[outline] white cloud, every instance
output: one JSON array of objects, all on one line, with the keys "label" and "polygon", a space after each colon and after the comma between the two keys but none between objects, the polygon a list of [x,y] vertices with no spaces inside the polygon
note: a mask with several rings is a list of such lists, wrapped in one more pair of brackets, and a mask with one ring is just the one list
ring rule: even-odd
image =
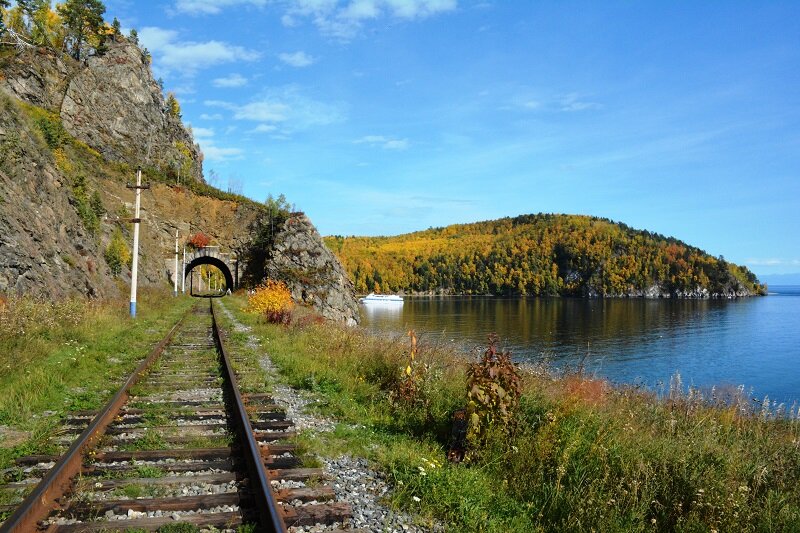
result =
[{"label": "white cloud", "polygon": [[238,120],[248,120],[262,122],[283,122],[287,120],[289,111],[289,107],[285,104],[279,102],[267,100],[263,100],[245,104],[234,111],[234,118]]},{"label": "white cloud", "polygon": [[224,8],[243,4],[248,5],[253,5],[259,7],[265,6],[268,0],[176,0],[175,8],[178,12],[192,14],[219,14]]},{"label": "white cloud", "polygon": [[241,87],[247,84],[248,82],[247,78],[244,77],[237,73],[235,73],[225,77],[213,79],[212,83],[215,87],[224,88],[234,88]]},{"label": "white cloud", "polygon": [[193,135],[195,139],[199,139],[212,138],[214,135],[214,129],[210,128],[197,127],[191,126]]},{"label": "white cloud", "polygon": [[221,162],[242,159],[244,152],[242,149],[236,148],[224,148],[215,146],[213,143],[208,142],[204,143],[200,143],[206,161]]},{"label": "white cloud", "polygon": [[174,30],[169,30],[156,27],[144,27],[138,33],[139,41],[151,51],[155,50],[159,50],[171,43],[177,38],[178,32]]},{"label": "white cloud", "polygon": [[746,264],[754,266],[800,266],[800,259],[788,259],[768,258],[764,259],[756,258],[750,258],[745,261]]},{"label": "white cloud", "polygon": [[367,144],[371,146],[374,146],[389,150],[396,150],[400,151],[408,149],[410,145],[409,141],[406,139],[395,139],[379,135],[369,135],[353,141],[354,144]]},{"label": "white cloud", "polygon": [[254,61],[260,56],[257,52],[238,46],[215,40],[203,42],[185,41],[177,41],[178,35],[176,31],[153,27],[145,27],[139,33],[140,42],[148,48],[154,57],[154,70],[170,72],[177,72],[187,75],[193,75],[200,69],[212,67],[219,64],[246,61]]},{"label": "white cloud", "polygon": [[206,161],[219,162],[241,159],[244,154],[244,150],[237,148],[221,147],[217,146],[214,138],[216,133],[213,128],[196,127],[189,125],[193,134],[194,139],[200,146]]},{"label": "white cloud", "polygon": [[344,120],[345,116],[342,106],[318,101],[302,95],[298,89],[290,86],[264,92],[260,97],[243,104],[235,104],[230,102],[215,100],[204,101],[205,105],[212,107],[220,107],[232,111],[234,120],[250,121],[261,123],[254,129],[259,132],[273,131],[269,127],[276,129],[280,126],[282,133],[335,123]]},{"label": "white cloud", "polygon": [[384,17],[408,20],[420,19],[457,9],[457,0],[291,0],[287,11],[282,18],[282,23],[288,27],[297,26],[299,19],[310,19],[323,34],[340,39],[350,39],[356,35],[365,21],[378,19]]},{"label": "white cloud", "polygon": [[218,113],[212,114],[210,114],[204,113],[200,115],[200,118],[204,120],[222,120],[222,115]]},{"label": "white cloud", "polygon": [[291,66],[299,68],[309,66],[315,62],[316,59],[302,51],[291,53],[282,53],[277,57],[284,63]]},{"label": "white cloud", "polygon": [[560,100],[560,110],[566,112],[571,112],[588,110],[593,109],[598,109],[602,107],[599,103],[588,101],[584,101],[580,99],[580,95],[574,93],[563,96]]},{"label": "white cloud", "polygon": [[576,112],[603,108],[602,104],[584,99],[579,93],[570,93],[563,95],[558,95],[547,98],[538,98],[524,97],[515,99],[514,107],[502,107],[501,109],[508,110],[516,108],[521,108],[526,111],[563,112]]},{"label": "white cloud", "polygon": [[275,131],[278,127],[270,124],[260,124],[250,132],[257,133],[269,133]]}]

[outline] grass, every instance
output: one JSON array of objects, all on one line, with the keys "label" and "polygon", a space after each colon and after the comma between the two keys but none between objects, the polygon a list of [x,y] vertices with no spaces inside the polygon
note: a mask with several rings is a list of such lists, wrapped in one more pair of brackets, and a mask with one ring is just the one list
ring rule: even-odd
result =
[{"label": "grass", "polygon": [[134,322],[127,317],[127,302],[113,301],[101,303],[78,299],[55,302],[29,298],[15,298],[4,300],[0,306],[0,424],[24,436],[16,441],[0,440],[0,468],[6,467],[18,456],[39,453],[58,453],[51,438],[58,428],[65,413],[78,410],[97,409],[117,391],[123,380],[192,303],[190,298],[174,300],[163,291],[141,290],[139,301],[140,313]]},{"label": "grass", "polygon": [[325,457],[348,453],[369,458],[395,486],[392,502],[423,517],[444,522],[449,529],[471,531],[800,531],[800,421],[794,416],[776,416],[772,410],[756,408],[741,390],[712,392],[705,396],[676,387],[663,398],[635,388],[616,388],[581,375],[555,375],[545,371],[525,372],[520,406],[516,414],[516,431],[510,435],[498,430],[491,432],[485,448],[471,464],[450,464],[445,459],[450,433],[450,413],[466,404],[464,356],[434,347],[422,347],[417,362],[420,399],[412,404],[399,404],[392,394],[408,361],[408,340],[373,338],[358,330],[304,321],[289,327],[269,325],[242,311],[243,300],[226,299],[225,304],[240,320],[252,326],[282,374],[282,378],[295,388],[309,390],[320,400],[314,404],[322,415],[336,417],[339,423],[335,432],[301,436],[302,446]]}]

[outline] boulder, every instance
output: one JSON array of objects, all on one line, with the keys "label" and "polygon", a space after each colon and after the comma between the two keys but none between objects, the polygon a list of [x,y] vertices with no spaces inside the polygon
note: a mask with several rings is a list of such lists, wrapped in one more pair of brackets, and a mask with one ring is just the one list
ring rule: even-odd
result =
[{"label": "boulder", "polygon": [[272,257],[267,266],[268,277],[286,282],[295,301],[307,303],[323,316],[328,319],[352,325],[358,324],[360,315],[353,285],[342,266],[334,255],[324,244],[320,235],[309,219],[303,213],[296,213],[286,221],[276,239]]}]

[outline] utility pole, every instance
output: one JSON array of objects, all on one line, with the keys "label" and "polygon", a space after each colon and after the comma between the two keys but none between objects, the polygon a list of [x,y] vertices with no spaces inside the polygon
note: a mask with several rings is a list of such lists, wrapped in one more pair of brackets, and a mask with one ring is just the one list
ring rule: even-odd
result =
[{"label": "utility pole", "polygon": [[175,246],[175,260],[174,283],[174,297],[177,297],[178,291],[178,260],[179,256],[178,241],[178,229],[176,229]]},{"label": "utility pole", "polygon": [[138,262],[139,232],[141,219],[140,218],[141,190],[150,188],[150,184],[142,185],[141,180],[141,165],[137,169],[136,186],[128,184],[127,188],[135,189],[135,212],[132,221],[134,224],[133,249],[131,282],[130,313],[131,318],[136,318],[137,287],[138,277]]},{"label": "utility pole", "polygon": [[185,294],[185,279],[186,257],[186,247],[184,243],[183,250],[183,257],[181,273],[181,290],[182,294]]}]

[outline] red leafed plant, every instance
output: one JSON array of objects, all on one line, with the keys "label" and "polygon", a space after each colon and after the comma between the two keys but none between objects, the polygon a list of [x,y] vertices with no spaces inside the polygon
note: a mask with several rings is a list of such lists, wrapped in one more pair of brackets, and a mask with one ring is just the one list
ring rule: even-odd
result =
[{"label": "red leafed plant", "polygon": [[198,232],[188,237],[187,244],[196,249],[201,249],[207,246],[210,242],[211,238],[202,232]]}]

